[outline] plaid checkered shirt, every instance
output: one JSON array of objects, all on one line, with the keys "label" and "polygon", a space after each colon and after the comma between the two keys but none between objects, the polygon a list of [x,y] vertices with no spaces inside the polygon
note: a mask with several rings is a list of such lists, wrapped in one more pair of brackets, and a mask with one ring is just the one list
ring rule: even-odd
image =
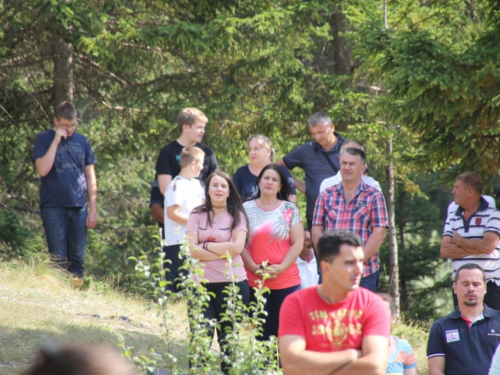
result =
[{"label": "plaid checkered shirt", "polygon": [[[321,192],[316,201],[312,225],[323,226],[325,231],[332,229],[342,229],[352,231],[360,237],[364,245],[372,233],[375,227],[382,227],[387,228],[388,224],[387,213],[385,201],[383,194],[376,189],[361,182],[351,201],[348,204],[344,196],[344,190],[342,184],[335,185]],[[378,250],[364,265],[363,276],[361,277],[366,277],[376,272],[379,268]]]}]

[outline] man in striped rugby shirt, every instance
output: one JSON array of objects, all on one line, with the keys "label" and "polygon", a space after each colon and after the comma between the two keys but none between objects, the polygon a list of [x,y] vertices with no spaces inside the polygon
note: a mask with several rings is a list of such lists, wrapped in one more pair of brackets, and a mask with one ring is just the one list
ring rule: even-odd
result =
[{"label": "man in striped rugby shirt", "polygon": [[[496,209],[488,206],[488,202],[482,197],[482,184],[481,177],[476,172],[466,172],[456,177],[452,192],[455,203],[460,207],[454,212],[450,212],[445,223],[440,250],[442,258],[452,259],[453,278],[457,268],[466,263],[474,263],[480,266],[485,271],[487,286],[487,292],[483,302],[490,308],[500,310],[500,249],[499,245],[500,229],[500,212]],[[454,306],[457,307],[457,298],[453,293]]]}]

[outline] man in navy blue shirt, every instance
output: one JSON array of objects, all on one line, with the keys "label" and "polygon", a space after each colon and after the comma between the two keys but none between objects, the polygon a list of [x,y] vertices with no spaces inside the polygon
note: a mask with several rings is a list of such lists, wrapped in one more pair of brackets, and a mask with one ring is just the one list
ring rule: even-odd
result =
[{"label": "man in navy blue shirt", "polygon": [[305,173],[305,183],[294,179],[296,188],[306,195],[307,204],[306,209],[307,228],[311,231],[314,208],[319,192],[320,185],[323,180],[334,175],[340,170],[339,155],[341,147],[345,139],[339,134],[335,132],[335,126],[328,115],[321,112],[317,112],[310,116],[308,120],[308,127],[315,141],[309,141],[298,147],[278,161],[276,163],[290,169],[297,167],[302,168]]},{"label": "man in navy blue shirt", "polygon": [[457,270],[453,287],[458,300],[458,306],[454,312],[434,322],[429,335],[427,350],[429,375],[487,375],[493,355],[500,341],[500,312],[492,309],[482,303],[486,292],[486,279],[483,269],[475,263],[466,263]]},{"label": "man in navy blue shirt", "polygon": [[76,109],[72,103],[64,101],[55,108],[54,128],[41,133],[36,138],[33,156],[37,171],[41,177],[40,198],[40,211],[50,253],[52,257],[59,265],[73,274],[76,278],[77,284],[82,282],[84,267],[84,258],[87,235],[87,228],[94,228],[97,224],[97,186],[94,166],[96,159],[88,139],[80,134],[76,133],[77,121]]}]

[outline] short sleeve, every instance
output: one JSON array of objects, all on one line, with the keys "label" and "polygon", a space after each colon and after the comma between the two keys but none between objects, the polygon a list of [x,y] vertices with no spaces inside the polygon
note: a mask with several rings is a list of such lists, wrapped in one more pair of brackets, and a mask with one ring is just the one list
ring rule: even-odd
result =
[{"label": "short sleeve", "polygon": [[291,226],[292,226],[298,223],[302,222],[302,220],[300,216],[300,213],[297,206],[294,203],[290,202],[289,203],[290,205],[293,210],[293,214],[290,222]]},{"label": "short sleeve", "polygon": [[199,231],[199,227],[200,213],[191,213],[188,218],[188,220],[186,226],[186,232],[197,232]]},{"label": "short sleeve", "polygon": [[400,341],[402,348],[402,352],[403,350],[406,354],[406,358],[404,361],[404,369],[409,369],[414,367],[417,365],[416,360],[416,358],[412,348],[408,341],[404,340],[400,340]]},{"label": "short sleeve", "polygon": [[378,193],[373,201],[373,207],[371,215],[372,215],[371,220],[373,224],[372,227],[379,227],[388,228],[388,222],[386,206],[385,200],[383,194],[376,192]]},{"label": "short sleeve", "polygon": [[303,149],[304,145],[301,145],[291,152],[283,157],[283,161],[285,165],[288,169],[292,169],[296,167],[303,167],[303,162],[304,158]]},{"label": "short sleeve", "polygon": [[301,316],[301,307],[298,299],[296,293],[294,293],[287,296],[284,301],[280,309],[279,315],[278,338],[288,335],[295,335],[300,336],[306,338],[306,330],[304,322]]},{"label": "short sleeve", "polygon": [[97,162],[94,152],[90,144],[90,141],[86,138],[84,138],[85,146],[85,166],[96,164]]},{"label": "short sleeve", "polygon": [[167,146],[160,150],[160,151],[156,164],[156,174],[159,175],[170,175],[174,177],[173,174],[174,174],[173,169],[171,164],[172,158],[170,154],[168,146]]},{"label": "short sleeve", "polygon": [[44,156],[48,149],[50,145],[50,143],[48,146],[43,138],[43,133],[37,135],[35,142],[33,156],[33,161],[35,161],[39,158]]},{"label": "short sleeve", "polygon": [[500,236],[500,211],[494,209],[489,216],[484,232],[492,232]]},{"label": "short sleeve", "polygon": [[435,322],[432,326],[429,335],[427,347],[427,357],[429,358],[439,356],[445,356],[445,350],[441,326]]},{"label": "short sleeve", "polygon": [[236,188],[241,197],[243,195],[242,188],[241,172],[241,168],[242,167],[238,168],[234,175],[232,180]]},{"label": "short sleeve", "polygon": [[323,191],[318,195],[314,209],[313,220],[312,225],[322,226],[324,227],[325,225],[324,208],[324,200],[326,196],[325,192]]},{"label": "short sleeve", "polygon": [[244,231],[248,232],[248,223],[246,217],[243,213],[240,213],[240,221],[237,226],[232,230],[235,231]]},{"label": "short sleeve", "polygon": [[453,229],[451,223],[451,218],[456,214],[452,213],[451,215],[448,215],[447,219],[446,219],[443,231],[443,233],[442,237],[449,236],[449,237],[453,237]]},{"label": "short sleeve", "polygon": [[387,308],[386,304],[380,297],[376,296],[368,307],[365,311],[365,317],[363,327],[363,336],[374,335],[379,336],[383,336],[389,338],[390,334],[390,321],[389,312]]},{"label": "short sleeve", "polygon": [[283,171],[290,185],[292,190],[292,194],[296,195],[296,192],[295,183],[292,176],[291,175],[288,169],[287,169],[283,167]]}]

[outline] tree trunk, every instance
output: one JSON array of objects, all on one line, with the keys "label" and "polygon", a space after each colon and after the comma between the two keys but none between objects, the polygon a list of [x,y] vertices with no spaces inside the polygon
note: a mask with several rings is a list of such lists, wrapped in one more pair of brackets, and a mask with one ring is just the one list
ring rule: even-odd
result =
[{"label": "tree trunk", "polygon": [[73,57],[72,59],[73,50],[73,46],[65,42],[65,41],[61,36],[54,35],[51,40],[50,44],[53,55],[54,68],[53,79],[53,90],[52,101],[54,106],[55,106],[64,101],[69,101],[73,102],[74,98]]},{"label": "tree trunk", "polygon": [[[388,189],[387,204],[389,227],[389,237],[388,235],[390,258],[390,273],[389,292],[393,299],[396,310],[396,314],[399,318],[400,311],[399,304],[400,304],[399,291],[399,277],[398,254],[398,246],[396,237],[395,220],[395,187],[392,154],[392,140],[390,137],[387,142],[387,158],[388,162],[387,171],[387,183]],[[390,134],[392,126],[390,122],[388,122],[387,126]]]}]

